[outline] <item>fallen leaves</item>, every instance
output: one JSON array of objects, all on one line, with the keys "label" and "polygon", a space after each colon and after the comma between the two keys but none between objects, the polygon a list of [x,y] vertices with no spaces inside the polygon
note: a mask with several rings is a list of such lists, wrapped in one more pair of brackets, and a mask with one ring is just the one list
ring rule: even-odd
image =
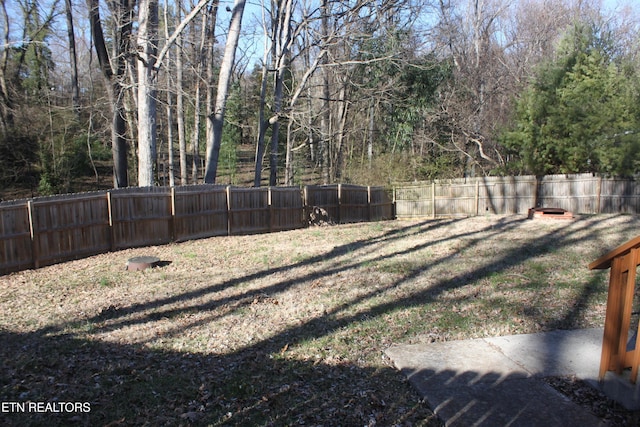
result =
[{"label": "fallen leaves", "polygon": [[[543,228],[517,217],[488,217],[417,222],[401,221],[304,229],[267,235],[214,238],[163,246],[132,249],[0,277],[0,400],[87,400],[93,404],[89,419],[78,413],[55,419],[33,418],[31,424],[62,425],[190,425],[440,425],[432,412],[401,375],[381,356],[384,347],[401,342],[428,342],[536,331],[554,326],[577,327],[601,325],[606,286],[589,296],[579,310],[569,310],[593,274],[586,269],[586,261],[621,242],[640,225],[640,219],[610,216],[586,219]],[[172,263],[140,272],[123,271],[126,259],[149,254]],[[25,424],[16,413],[6,419],[9,426]],[[576,259],[585,259],[585,266],[576,266]]]}]

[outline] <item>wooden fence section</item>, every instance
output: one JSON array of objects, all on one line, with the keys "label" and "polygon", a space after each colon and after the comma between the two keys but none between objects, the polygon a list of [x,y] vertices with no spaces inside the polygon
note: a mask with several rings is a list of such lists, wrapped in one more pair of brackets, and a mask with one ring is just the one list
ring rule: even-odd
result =
[{"label": "wooden fence section", "polygon": [[612,213],[616,212],[627,213],[636,213],[640,212],[640,187],[636,181],[613,179],[608,179],[601,182],[600,187],[596,189],[597,194],[596,201],[596,209],[600,212]]},{"label": "wooden fence section", "polygon": [[395,219],[395,206],[393,202],[392,190],[381,187],[368,187],[369,191],[369,221],[377,221]]},{"label": "wooden fence section", "polygon": [[393,219],[395,217],[394,210],[394,204],[391,191],[382,187],[368,187],[340,184],[333,185],[309,186],[304,187],[304,198],[307,207],[319,206],[325,209],[332,220],[339,223],[374,221]]},{"label": "wooden fence section", "polygon": [[269,231],[273,232],[301,228],[307,225],[305,214],[305,206],[302,193],[300,187],[269,187],[270,226]]},{"label": "wooden fence section", "polygon": [[32,255],[32,241],[31,224],[29,216],[28,201],[4,202],[0,208],[0,265],[2,265],[1,273],[11,271],[16,271],[29,268],[34,267],[34,263]]},{"label": "wooden fence section", "polygon": [[369,188],[352,185],[338,185],[339,214],[340,222],[347,223],[351,223],[365,221],[369,221]]},{"label": "wooden fence section", "polygon": [[229,235],[250,234],[265,233],[270,231],[269,204],[269,188],[231,188],[228,190],[229,210]]},{"label": "wooden fence section", "polygon": [[542,207],[555,207],[564,209],[576,213],[598,213],[603,212],[598,206],[597,200],[602,188],[602,184],[607,180],[589,175],[575,175],[567,177],[555,176],[548,176],[541,179],[538,186],[538,205]]},{"label": "wooden fence section", "polygon": [[226,186],[204,185],[193,185],[172,188],[174,241],[183,241],[216,236],[227,235],[228,229],[229,213],[227,195],[227,190]]},{"label": "wooden fence section", "polygon": [[112,245],[109,215],[105,193],[87,193],[71,198],[64,196],[58,196],[35,199],[28,202],[29,217],[31,221],[33,262],[36,268],[67,260],[90,256],[108,251]]},{"label": "wooden fence section", "polygon": [[[128,188],[101,192],[67,195],[0,203],[0,274],[33,267],[38,267],[115,250],[133,247],[164,244],[169,242],[224,235],[259,233],[296,229],[307,225],[307,206],[319,206],[334,212],[334,220],[344,217],[348,222],[388,219],[393,217],[392,201],[384,189],[353,186],[320,186],[303,190],[299,187],[243,188],[208,185],[173,187]],[[310,196],[312,204],[304,198],[303,193]]]},{"label": "wooden fence section", "polygon": [[116,250],[141,246],[164,244],[172,242],[172,209],[171,190],[166,187],[140,187],[114,190],[107,192],[109,203],[109,210],[111,218],[112,249]]},{"label": "wooden fence section", "polygon": [[304,197],[307,207],[311,208],[315,206],[321,207],[326,210],[331,219],[336,222],[340,222],[340,198],[339,185],[313,185],[313,186],[304,186]]},{"label": "wooden fence section", "polygon": [[510,177],[485,177],[465,179],[445,180],[394,187],[394,199],[397,218],[457,216],[470,216],[488,213],[493,214],[525,214],[531,207],[550,207],[566,209],[574,213],[594,214],[599,213],[640,213],[640,187],[635,180],[597,177],[590,174],[578,175],[551,175],[538,178],[534,176]]}]

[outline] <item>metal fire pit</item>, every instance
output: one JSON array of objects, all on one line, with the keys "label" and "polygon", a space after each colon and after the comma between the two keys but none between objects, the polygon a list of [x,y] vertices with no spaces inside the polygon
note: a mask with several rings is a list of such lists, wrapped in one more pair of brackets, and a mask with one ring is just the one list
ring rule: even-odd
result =
[{"label": "metal fire pit", "polygon": [[151,256],[140,256],[138,257],[130,258],[127,262],[126,269],[129,271],[137,271],[142,270],[156,266],[160,262],[159,258]]},{"label": "metal fire pit", "polygon": [[569,211],[559,208],[530,208],[528,214],[528,219],[573,219],[573,214]]}]

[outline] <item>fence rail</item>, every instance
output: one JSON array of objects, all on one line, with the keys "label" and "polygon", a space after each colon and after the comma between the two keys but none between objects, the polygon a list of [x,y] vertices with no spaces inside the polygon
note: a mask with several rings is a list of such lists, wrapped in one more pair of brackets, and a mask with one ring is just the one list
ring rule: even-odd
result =
[{"label": "fence rail", "polygon": [[176,187],[125,188],[103,192],[63,195],[0,203],[0,274],[48,265],[125,248],[164,244],[171,242],[216,236],[260,233],[289,230],[307,226],[307,208],[319,206],[327,210],[336,222],[374,221],[393,218],[393,203],[390,193],[383,188],[335,185],[325,186],[293,187],[245,188],[210,185],[195,185]]},{"label": "fence rail", "polygon": [[592,214],[603,213],[640,213],[640,187],[635,180],[600,177],[587,174],[577,175],[552,175],[541,177],[530,176],[510,177],[485,177],[465,179],[440,180],[429,183],[421,183],[395,186],[393,195],[397,218],[457,216],[472,216],[486,213],[495,214],[523,214],[533,207],[552,207],[565,209],[574,213]]}]

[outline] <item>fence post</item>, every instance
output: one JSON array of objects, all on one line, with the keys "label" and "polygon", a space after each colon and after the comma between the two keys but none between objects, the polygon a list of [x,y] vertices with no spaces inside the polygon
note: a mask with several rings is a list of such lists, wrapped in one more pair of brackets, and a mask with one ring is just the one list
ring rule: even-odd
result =
[{"label": "fence post", "polygon": [[176,241],[175,235],[175,231],[176,213],[175,187],[171,187],[170,190],[171,204],[170,209],[171,207],[171,218],[170,222],[169,227],[170,238],[172,242]]},{"label": "fence post", "polygon": [[432,216],[435,220],[436,216],[436,199],[435,195],[436,185],[434,180],[432,183],[432,190],[431,194],[432,202]]},{"label": "fence post", "polygon": [[227,218],[227,235],[230,236],[233,234],[231,232],[232,228],[232,216],[231,200],[230,191],[231,187],[228,185],[226,188],[227,210],[228,213]]},{"label": "fence post", "polygon": [[39,268],[39,259],[38,240],[35,231],[33,209],[33,201],[29,200],[27,204],[30,232],[31,241],[32,245],[32,262],[35,268]]},{"label": "fence post", "polygon": [[274,215],[273,216],[272,196],[272,188],[270,185],[268,188],[268,214],[269,228],[269,232],[273,232],[273,221]]},{"label": "fence post", "polygon": [[113,221],[112,202],[112,198],[111,191],[106,191],[107,201],[108,216],[109,224],[109,230],[110,242],[109,247],[110,245],[110,250],[113,251],[115,246],[114,230]]},{"label": "fence post", "polygon": [[367,195],[368,199],[367,204],[368,204],[367,215],[367,221],[370,222],[371,222],[372,215],[372,211],[371,192],[371,187],[369,186],[367,186]]},{"label": "fence post", "polygon": [[478,216],[479,214],[479,180],[476,179],[475,198],[475,216]]},{"label": "fence post", "polygon": [[341,207],[342,201],[341,184],[338,184],[337,187],[338,202],[337,209],[337,223],[341,223]]},{"label": "fence post", "polygon": [[308,204],[308,187],[306,184],[302,189],[302,195],[303,215],[304,221],[308,223],[309,216],[310,210]]},{"label": "fence post", "polygon": [[598,214],[601,213],[601,201],[602,181],[602,176],[599,176],[598,179],[596,189],[596,209],[594,213]]}]

